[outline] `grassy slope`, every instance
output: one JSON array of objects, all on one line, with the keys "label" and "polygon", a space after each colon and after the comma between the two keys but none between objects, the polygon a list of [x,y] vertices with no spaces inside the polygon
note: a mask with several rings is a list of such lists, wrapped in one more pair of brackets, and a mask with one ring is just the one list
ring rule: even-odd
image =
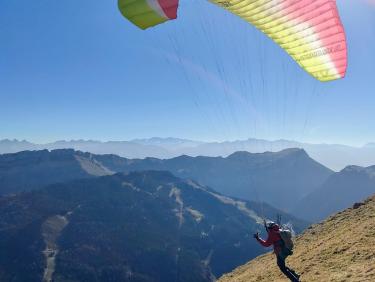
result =
[{"label": "grassy slope", "polygon": [[[325,221],[311,227],[303,234],[296,239],[296,247],[294,255],[288,259],[288,264],[298,272],[302,274],[301,281],[317,281],[321,282],[336,281],[375,281],[375,196],[365,201],[365,204],[356,209],[351,208],[337,214],[329,218]],[[221,277],[220,282],[248,282],[255,281],[259,282],[264,281],[288,281],[280,273],[276,265],[275,259],[273,254],[266,254],[238,268],[232,272]]]}]

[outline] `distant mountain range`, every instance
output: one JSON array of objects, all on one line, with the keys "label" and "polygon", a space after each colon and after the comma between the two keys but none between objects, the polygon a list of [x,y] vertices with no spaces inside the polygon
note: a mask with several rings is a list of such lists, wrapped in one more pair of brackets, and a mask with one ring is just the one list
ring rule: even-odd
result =
[{"label": "distant mountain range", "polygon": [[313,158],[333,170],[338,171],[349,165],[368,166],[373,165],[375,161],[375,143],[370,143],[362,147],[354,147],[336,144],[314,144],[285,140],[281,140],[271,141],[259,139],[253,139],[223,142],[204,142],[175,138],[155,138],[146,139],[136,139],[129,141],[114,141],[104,142],[89,140],[83,140],[61,141],[45,144],[34,144],[26,141],[10,140],[7,139],[0,141],[0,153],[12,153],[25,150],[60,149],[68,148],[96,154],[115,154],[123,157],[132,158],[139,158],[152,157],[165,159],[176,157],[181,155],[198,156],[210,156],[214,157],[221,156],[225,157],[237,151],[247,151],[253,153],[257,153],[269,151],[274,152],[290,148],[299,148],[303,149]]},{"label": "distant mountain range", "polygon": [[222,194],[259,202],[266,202],[285,211],[291,210],[297,201],[317,189],[333,172],[318,163],[309,157],[303,149],[289,149],[274,153],[261,153],[253,154],[246,152],[237,152],[225,158],[221,157],[196,157],[182,156],[165,160],[153,158],[139,159],[128,159],[113,155],[96,155],[68,149],[48,151],[47,150],[0,155],[0,195],[30,190],[57,182],[63,182],[79,178],[87,178],[120,172],[143,171],[148,170],[171,171],[174,175],[187,179],[193,179],[204,185],[211,187]]},{"label": "distant mountain range", "polygon": [[[297,231],[301,231],[308,224],[266,205],[229,198],[191,180],[177,178],[168,172],[156,171],[148,171],[97,177],[56,184],[35,191],[0,197],[0,281],[137,281],[141,282],[156,281],[194,281],[199,282],[211,281],[260,254],[264,251],[251,235],[263,226],[261,214],[269,218],[281,213],[285,221],[292,222]],[[51,153],[64,155],[67,151]]]},{"label": "distant mountain range", "polygon": [[365,199],[371,195],[375,194],[375,166],[367,167],[349,166],[342,170],[332,175],[326,180],[320,188],[314,191],[299,202],[296,208],[293,210],[294,214],[299,214],[303,218],[316,222],[324,219],[330,215],[340,210],[347,208],[355,202],[359,202]]},{"label": "distant mountain range", "polygon": [[128,159],[113,155],[99,155],[77,151],[70,149],[61,149],[57,150],[25,151],[17,153],[0,155],[0,195],[9,194],[38,189],[47,185],[62,182],[85,178],[93,178],[122,172],[143,171],[148,170],[169,171],[179,178],[192,179],[225,195],[257,202],[264,202],[312,222],[318,221],[333,213],[345,208],[357,201],[361,200],[375,193],[375,167],[364,167],[350,166],[339,172],[335,173],[310,158],[304,150],[298,149],[289,149],[274,153],[269,152],[252,154],[247,152],[237,152],[225,158],[221,157],[196,157],[182,156],[170,159],[147,158],[143,159]]}]

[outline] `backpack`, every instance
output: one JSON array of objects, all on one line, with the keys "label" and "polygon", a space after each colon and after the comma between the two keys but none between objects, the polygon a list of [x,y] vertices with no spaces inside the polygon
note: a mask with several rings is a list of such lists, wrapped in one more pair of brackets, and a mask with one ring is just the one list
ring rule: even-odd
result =
[{"label": "backpack", "polygon": [[283,242],[286,249],[292,254],[293,252],[294,244],[292,238],[292,232],[290,230],[286,229],[280,229],[280,236]]}]

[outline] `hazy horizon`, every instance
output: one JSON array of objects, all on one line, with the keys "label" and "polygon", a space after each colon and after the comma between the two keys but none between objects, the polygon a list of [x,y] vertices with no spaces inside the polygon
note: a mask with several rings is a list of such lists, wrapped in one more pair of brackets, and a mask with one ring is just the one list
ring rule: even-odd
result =
[{"label": "hazy horizon", "polygon": [[304,142],[299,140],[283,139],[269,139],[255,138],[251,137],[244,139],[220,140],[202,140],[185,138],[179,137],[168,136],[166,137],[153,136],[149,137],[140,138],[136,137],[128,139],[120,139],[116,140],[106,139],[85,139],[81,138],[75,139],[56,139],[46,140],[41,142],[36,140],[28,139],[23,139],[4,137],[0,137],[0,142],[5,140],[21,142],[28,142],[33,144],[44,145],[63,141],[64,142],[70,142],[77,141],[90,142],[88,141],[105,143],[108,142],[133,142],[141,140],[147,140],[158,139],[163,140],[174,139],[176,140],[187,141],[205,143],[225,143],[242,142],[252,140],[270,142],[292,142],[304,144],[319,145],[335,145],[352,147],[356,148],[360,148],[375,143],[375,141],[369,141],[365,143],[358,145],[353,144],[337,143],[331,143],[322,141],[320,142]]}]

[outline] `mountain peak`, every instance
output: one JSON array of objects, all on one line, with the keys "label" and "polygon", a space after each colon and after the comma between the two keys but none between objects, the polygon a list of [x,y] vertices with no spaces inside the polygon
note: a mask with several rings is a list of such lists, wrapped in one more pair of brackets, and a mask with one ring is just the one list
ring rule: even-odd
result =
[{"label": "mountain peak", "polygon": [[289,154],[293,154],[304,155],[308,157],[309,157],[309,156],[305,150],[301,148],[287,148],[289,149],[285,149],[278,152],[277,153],[286,155]]},{"label": "mountain peak", "polygon": [[226,158],[230,159],[234,159],[247,158],[253,156],[254,154],[247,151],[239,151],[235,152],[231,154]]},{"label": "mountain peak", "polygon": [[344,168],[341,172],[342,173],[365,173],[371,175],[375,174],[375,166],[364,167],[353,165],[352,165]]},{"label": "mountain peak", "polygon": [[268,152],[270,151],[263,153],[251,153],[247,151],[238,151],[233,153],[226,158],[230,159],[244,159],[256,156],[267,156],[284,157],[293,155],[304,156],[308,157],[309,159],[309,156],[304,149],[296,148],[288,148],[290,149],[286,149],[276,152]]},{"label": "mountain peak", "polygon": [[340,172],[346,173],[344,172],[358,172],[363,171],[366,169],[363,167],[354,165],[351,165],[346,167]]}]

